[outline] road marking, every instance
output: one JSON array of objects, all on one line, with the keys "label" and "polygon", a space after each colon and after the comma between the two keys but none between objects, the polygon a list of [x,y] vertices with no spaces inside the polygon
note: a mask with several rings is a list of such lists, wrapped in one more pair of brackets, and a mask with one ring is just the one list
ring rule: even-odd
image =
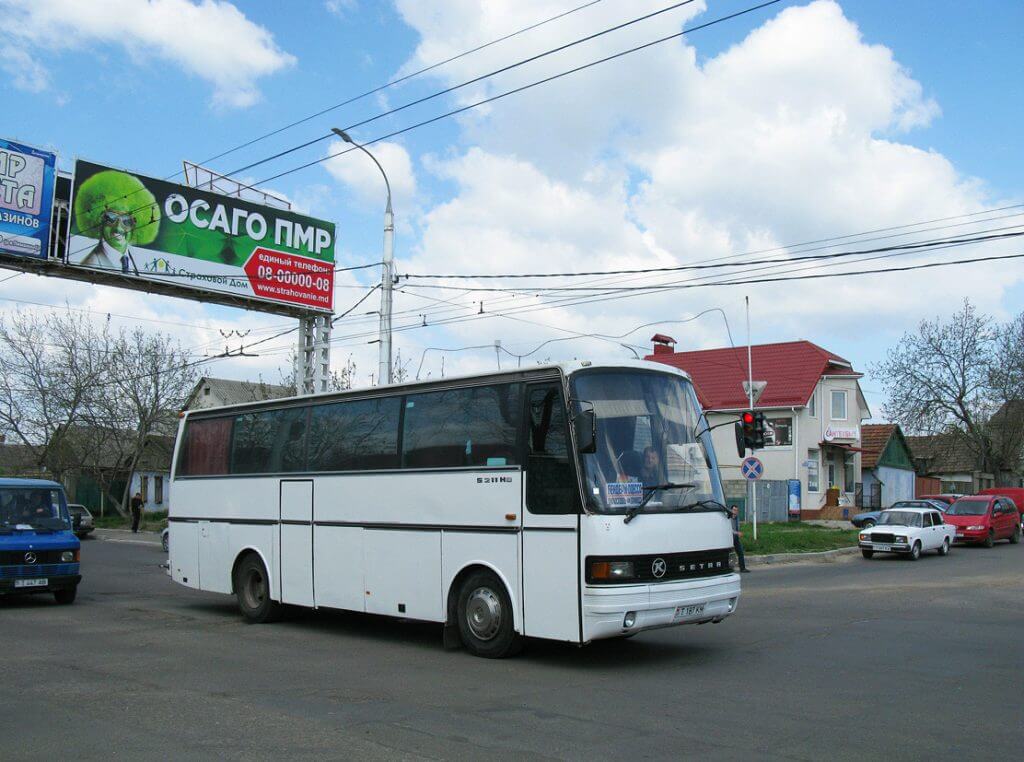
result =
[{"label": "road marking", "polygon": [[162,544],[158,541],[139,540],[127,539],[101,538],[104,542],[144,545],[158,547]]}]

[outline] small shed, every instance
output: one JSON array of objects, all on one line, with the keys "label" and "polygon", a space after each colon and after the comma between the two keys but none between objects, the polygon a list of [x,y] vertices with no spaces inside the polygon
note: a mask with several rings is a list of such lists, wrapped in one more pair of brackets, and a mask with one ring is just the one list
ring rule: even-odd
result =
[{"label": "small shed", "polygon": [[915,471],[912,453],[898,424],[886,423],[881,424],[864,424],[861,429],[861,445],[864,450],[861,463],[862,467],[863,501],[866,507],[887,508],[897,501],[915,499]]}]

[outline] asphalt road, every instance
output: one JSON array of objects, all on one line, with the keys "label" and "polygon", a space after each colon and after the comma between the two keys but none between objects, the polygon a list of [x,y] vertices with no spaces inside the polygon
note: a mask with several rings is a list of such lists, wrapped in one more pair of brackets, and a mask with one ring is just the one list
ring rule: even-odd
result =
[{"label": "asphalt road", "polygon": [[55,758],[536,758],[704,758],[717,759],[1010,758],[1024,750],[1024,546],[954,549],[949,558],[926,557],[917,563],[891,557],[760,569],[746,576],[739,612],[723,624],[674,628],[580,648],[537,641],[515,660],[489,661],[441,648],[438,626],[343,613],[305,612],[276,625],[246,626],[235,612],[232,599],[179,588],[159,568],[166,556],[156,547],[91,539],[83,544],[83,581],[76,604],[59,608],[49,597],[0,602],[0,754],[5,760]]}]

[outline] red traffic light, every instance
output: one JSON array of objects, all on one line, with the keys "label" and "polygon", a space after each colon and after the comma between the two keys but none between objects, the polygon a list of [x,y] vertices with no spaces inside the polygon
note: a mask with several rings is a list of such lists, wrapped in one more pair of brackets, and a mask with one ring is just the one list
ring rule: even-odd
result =
[{"label": "red traffic light", "polygon": [[747,411],[742,413],[741,418],[743,424],[753,424],[755,419],[753,412]]}]

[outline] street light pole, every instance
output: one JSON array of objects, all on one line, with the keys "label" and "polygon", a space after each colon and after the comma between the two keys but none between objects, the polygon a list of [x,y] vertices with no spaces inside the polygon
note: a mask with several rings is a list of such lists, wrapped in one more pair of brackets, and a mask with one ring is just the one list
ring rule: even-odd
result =
[{"label": "street light pole", "polygon": [[388,178],[380,162],[362,145],[353,140],[345,131],[332,127],[332,132],[369,156],[380,171],[384,179],[387,193],[387,202],[385,212],[382,269],[380,322],[379,327],[379,358],[378,383],[391,383],[393,379],[392,366],[392,297],[393,281],[394,227],[391,190]]}]

